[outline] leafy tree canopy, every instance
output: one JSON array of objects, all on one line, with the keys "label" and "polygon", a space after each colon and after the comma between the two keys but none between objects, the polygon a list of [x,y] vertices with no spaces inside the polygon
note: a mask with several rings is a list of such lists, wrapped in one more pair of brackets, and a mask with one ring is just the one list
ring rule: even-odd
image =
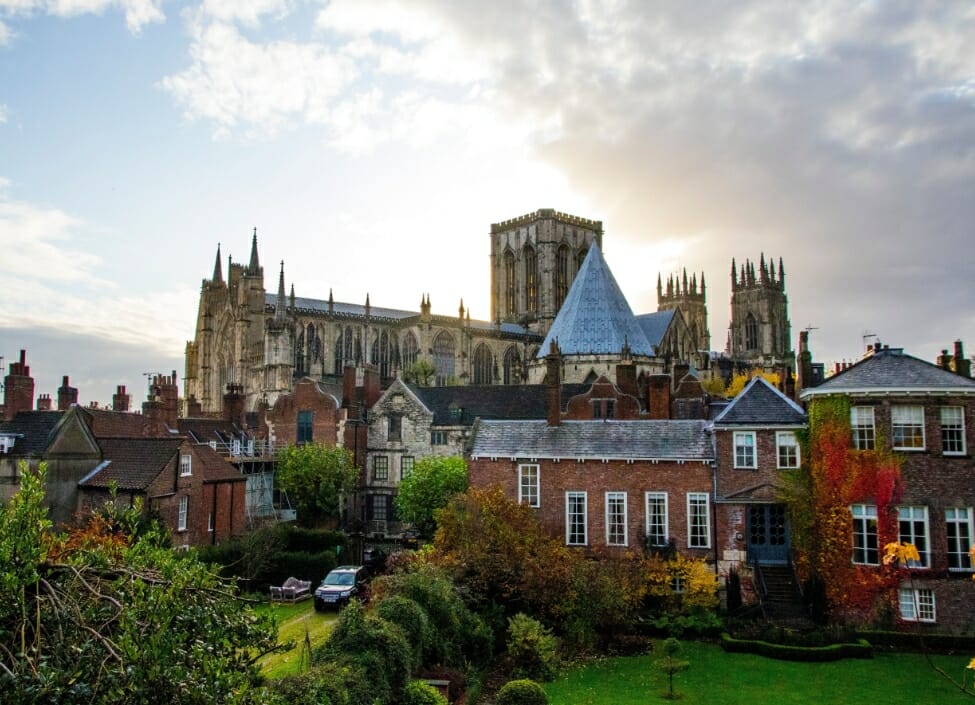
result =
[{"label": "leafy tree canopy", "polygon": [[269,619],[259,618],[237,599],[235,586],[225,583],[191,554],[173,552],[159,528],[149,528],[137,536],[131,533],[138,522],[139,507],[118,508],[112,501],[83,526],[62,534],[54,532],[44,509],[45,466],[36,473],[21,465],[21,489],[0,512],[0,702],[35,703],[248,703],[264,701],[255,660],[275,648],[275,630]]},{"label": "leafy tree canopy", "polygon": [[286,446],[279,454],[276,476],[277,485],[285,491],[298,513],[298,519],[302,524],[315,526],[340,517],[342,495],[354,491],[358,476],[358,471],[353,462],[352,453],[345,449],[314,443]]},{"label": "leafy tree canopy", "polygon": [[468,485],[467,465],[462,457],[430,457],[421,459],[415,463],[413,471],[401,480],[396,498],[396,507],[400,519],[411,523],[427,538],[432,537],[437,526],[436,513],[445,507],[453,496],[464,492]]}]

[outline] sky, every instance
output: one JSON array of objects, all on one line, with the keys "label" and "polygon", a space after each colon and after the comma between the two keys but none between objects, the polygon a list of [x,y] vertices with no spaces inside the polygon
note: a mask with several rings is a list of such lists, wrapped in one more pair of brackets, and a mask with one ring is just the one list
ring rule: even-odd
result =
[{"label": "sky", "polygon": [[462,297],[473,318],[489,319],[489,224],[547,207],[603,222],[605,257],[636,314],[656,310],[656,280],[685,269],[706,275],[712,348],[724,349],[729,316],[731,259],[783,258],[794,340],[808,326],[815,360],[855,360],[874,339],[930,360],[959,338],[975,353],[975,9],[968,2],[652,2],[648,1],[297,0],[0,0],[0,351],[6,368],[25,349],[38,392],[54,395],[65,374],[83,402],[109,403],[118,383],[143,400],[148,373],[183,373],[183,349],[194,334],[200,282],[211,275],[218,242],[224,257],[246,262],[255,226],[268,289],[274,291],[280,261],[298,296],[335,299],[412,310],[428,292],[434,313],[455,314]]}]

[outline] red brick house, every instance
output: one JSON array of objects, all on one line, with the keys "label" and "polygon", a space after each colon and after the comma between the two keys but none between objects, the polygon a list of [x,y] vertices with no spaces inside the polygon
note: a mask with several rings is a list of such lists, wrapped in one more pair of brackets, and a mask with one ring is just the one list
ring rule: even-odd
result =
[{"label": "red brick house", "polygon": [[912,568],[913,580],[900,584],[896,601],[902,623],[921,624],[937,631],[975,632],[975,586],[972,561],[968,553],[975,540],[975,462],[970,445],[975,433],[975,387],[959,343],[956,347],[955,372],[905,354],[902,349],[876,346],[869,356],[801,394],[802,401],[813,403],[820,398],[839,396],[848,399],[851,406],[851,446],[855,449],[891,448],[901,459],[902,492],[896,507],[891,507],[890,525],[897,526],[897,536],[879,535],[876,499],[866,495],[849,507],[853,538],[849,560],[858,565],[880,567],[884,545],[890,541],[910,542],[918,548],[921,561]]}]

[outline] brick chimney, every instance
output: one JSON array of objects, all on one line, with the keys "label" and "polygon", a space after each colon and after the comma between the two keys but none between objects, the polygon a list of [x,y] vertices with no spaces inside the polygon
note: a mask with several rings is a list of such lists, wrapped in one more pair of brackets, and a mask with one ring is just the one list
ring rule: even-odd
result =
[{"label": "brick chimney", "polygon": [[965,357],[962,340],[956,340],[954,344],[955,372],[961,376],[968,378],[971,378],[971,361]]},{"label": "brick chimney", "polygon": [[196,399],[195,395],[191,395],[186,401],[187,408],[186,413],[187,417],[194,418],[202,416],[202,404]]},{"label": "brick chimney", "polygon": [[363,400],[366,409],[370,409],[377,402],[381,395],[381,387],[379,371],[377,366],[373,364],[365,364],[363,370]]},{"label": "brick chimney", "polygon": [[358,418],[358,407],[356,393],[356,368],[351,365],[346,365],[343,371],[342,407],[349,410],[349,418]]},{"label": "brick chimney", "polygon": [[647,410],[649,418],[657,420],[666,419],[670,419],[671,395],[671,376],[666,374],[657,374],[649,376],[648,381],[648,391]]},{"label": "brick chimney", "polygon": [[637,384],[636,369],[632,360],[622,360],[616,367],[616,384],[620,391],[626,394],[639,398],[639,392]]},{"label": "brick chimney", "polygon": [[131,400],[131,395],[126,393],[126,387],[123,385],[117,385],[117,389],[112,399],[112,407],[114,411],[121,412],[127,412],[130,410]]},{"label": "brick chimney", "polygon": [[799,335],[799,339],[797,359],[796,400],[798,400],[798,393],[807,388],[813,386],[812,357],[808,344],[809,330],[802,330]]},{"label": "brick chimney", "polygon": [[4,418],[8,420],[13,418],[19,411],[29,411],[33,408],[34,381],[30,374],[30,369],[26,362],[26,350],[21,350],[19,361],[9,364],[9,373],[4,380]]},{"label": "brick chimney", "polygon": [[549,353],[546,357],[546,375],[545,380],[547,388],[547,426],[561,426],[561,355],[556,341],[551,341]]},{"label": "brick chimney", "polygon": [[52,410],[53,406],[53,401],[50,394],[40,394],[37,400],[36,410],[41,411],[48,411]]},{"label": "brick chimney", "polygon": [[177,374],[174,369],[171,376],[161,375],[154,375],[150,386],[148,398],[142,405],[144,419],[144,434],[148,436],[155,436],[167,434],[167,429],[176,428],[178,411],[178,397]]},{"label": "brick chimney", "polygon": [[223,419],[228,422],[236,424],[242,428],[244,427],[245,397],[242,384],[228,384],[223,399],[222,412],[223,410]]},{"label": "brick chimney", "polygon": [[66,411],[74,404],[78,404],[78,389],[69,385],[69,376],[64,374],[61,388],[57,389],[58,399],[58,411]]}]

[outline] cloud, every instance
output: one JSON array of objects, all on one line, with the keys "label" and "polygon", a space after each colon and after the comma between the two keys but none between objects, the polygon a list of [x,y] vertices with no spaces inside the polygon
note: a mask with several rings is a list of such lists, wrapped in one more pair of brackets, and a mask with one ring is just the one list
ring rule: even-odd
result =
[{"label": "cloud", "polygon": [[[10,16],[24,16],[36,13],[42,13],[52,16],[67,18],[85,14],[102,14],[109,10],[117,10],[124,14],[127,28],[134,34],[139,34],[145,25],[164,21],[165,17],[161,9],[161,0],[0,0],[0,10]],[[9,30],[0,22],[0,46],[9,40]]]}]

